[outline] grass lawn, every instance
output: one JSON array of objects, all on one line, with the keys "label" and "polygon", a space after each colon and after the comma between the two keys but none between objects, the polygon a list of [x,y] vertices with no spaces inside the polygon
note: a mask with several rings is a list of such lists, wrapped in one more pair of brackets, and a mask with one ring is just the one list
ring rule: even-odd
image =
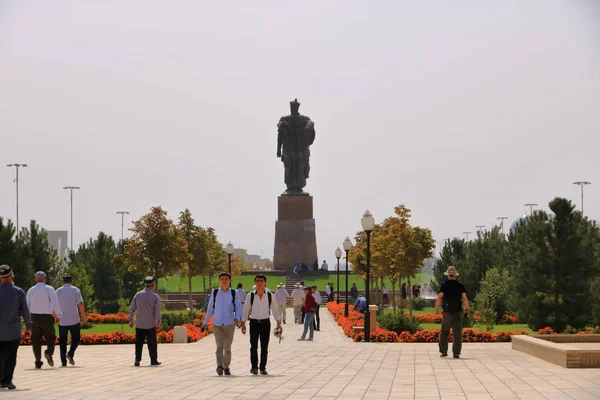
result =
[{"label": "grass lawn", "polygon": [[[422,310],[413,310],[413,315],[434,314],[434,307],[426,307]],[[385,314],[392,314],[394,310],[390,307],[391,308],[385,308],[384,311]],[[401,309],[404,313],[408,313],[409,312],[408,308]],[[397,308],[397,312],[399,312],[400,308]]]},{"label": "grass lawn", "polygon": [[[179,276],[174,276],[165,280],[164,278],[159,280],[158,289],[162,294],[166,288],[170,292],[188,292],[188,280]],[[337,280],[337,276],[334,272],[328,275],[310,276],[306,276],[304,281],[306,285],[316,285],[319,291],[324,291],[328,282],[333,282],[335,287]],[[238,283],[242,283],[243,287],[246,291],[251,290],[253,285],[254,275],[233,276],[232,285],[236,289]],[[285,276],[277,275],[269,275],[267,272],[267,287],[272,291],[277,290],[277,284],[281,283],[286,284]],[[204,292],[209,289],[208,277],[206,280],[206,289],[203,284],[203,280],[201,276],[197,276],[192,279],[192,292]],[[349,291],[353,283],[357,284],[359,290],[364,290],[364,280],[352,274],[349,274]],[[340,270],[340,290],[345,290],[345,274]],[[421,284],[421,274],[417,274],[415,278],[411,279],[411,284]],[[211,283],[215,288],[218,284],[218,278],[213,278]],[[384,282],[390,291],[392,286],[388,278]],[[396,285],[396,290],[400,291],[400,285]]]},{"label": "grass lawn", "polygon": [[[492,332],[505,331],[513,331],[517,332],[520,331],[525,330],[531,333],[531,329],[529,328],[527,324],[503,324],[494,326]],[[428,330],[436,329],[441,327],[440,324],[420,324],[421,328]],[[473,328],[478,331],[485,331],[485,328],[481,325],[474,325]]]},{"label": "grass lawn", "polygon": [[[122,331],[125,333],[135,333],[135,328],[130,328],[129,325],[124,323],[123,325],[123,329],[121,329],[121,324],[94,324],[91,329],[81,329],[81,333],[89,334],[112,333],[116,331]],[[56,334],[58,337],[58,325],[56,325]]]}]

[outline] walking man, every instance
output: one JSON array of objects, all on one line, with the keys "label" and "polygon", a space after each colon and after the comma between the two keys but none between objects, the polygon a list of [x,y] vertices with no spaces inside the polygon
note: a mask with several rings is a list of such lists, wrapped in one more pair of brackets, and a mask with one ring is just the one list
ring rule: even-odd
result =
[{"label": "walking man", "polygon": [[45,352],[45,358],[50,366],[54,366],[53,356],[56,338],[54,325],[55,321],[59,322],[62,315],[55,290],[50,286],[46,285],[46,273],[39,271],[35,273],[36,285],[29,289],[26,297],[28,307],[31,313],[32,325],[32,332],[31,339],[32,347],[35,358],[35,368],[40,369],[43,364],[41,360],[42,334],[47,341],[47,348]]},{"label": "walking man", "polygon": [[[304,329],[302,334],[298,341],[305,341],[303,340],[313,341],[314,334],[314,330],[313,323],[315,312],[318,307],[312,294],[311,293],[311,288],[306,286],[305,293],[305,312]],[[310,331],[308,339],[306,339],[306,334]]]},{"label": "walking man", "polygon": [[[265,290],[267,280],[266,276],[258,274],[254,280],[256,287],[255,291],[247,294],[242,314],[242,333],[246,334],[246,321],[250,319],[250,342],[251,346],[250,351],[251,368],[250,372],[255,375],[260,371],[263,376],[268,374],[266,368],[268,357],[268,348],[271,331],[271,325],[270,316],[273,315],[277,325],[277,329],[281,329],[281,317],[276,301],[274,301],[272,293]],[[258,357],[258,346],[259,338],[261,347],[260,364]]]},{"label": "walking man", "polygon": [[326,290],[325,288],[327,298],[327,302],[331,302],[332,300],[332,289],[329,282],[328,284],[327,282]]},{"label": "walking man", "polygon": [[462,346],[462,330],[464,317],[469,315],[469,305],[464,285],[457,281],[458,273],[454,266],[449,266],[444,275],[448,276],[448,280],[441,285],[435,304],[435,311],[438,312],[441,303],[443,312],[439,345],[440,357],[447,357],[448,353],[448,344],[450,328],[452,328],[453,334],[453,344],[452,349],[454,358],[459,358]]},{"label": "walking man", "polygon": [[277,303],[278,308],[283,320],[283,324],[286,324],[286,312],[287,300],[290,295],[289,294],[282,283],[278,284],[278,288],[275,293],[275,299]]},{"label": "walking man", "polygon": [[245,301],[246,295],[247,294],[245,290],[243,289],[243,285],[242,283],[238,283],[236,293],[237,291],[236,296],[240,299],[242,307]]},{"label": "walking man", "polygon": [[242,308],[240,297],[238,297],[237,292],[230,287],[231,277],[228,272],[221,272],[219,275],[220,288],[213,290],[210,297],[205,318],[201,329],[204,330],[208,324],[210,317],[213,316],[213,334],[215,338],[216,346],[216,360],[217,366],[216,371],[219,376],[224,375],[231,375],[230,366],[232,355],[231,348],[234,336],[235,329],[239,324],[241,316]]},{"label": "walking man", "polygon": [[351,290],[351,294],[352,298],[356,301],[358,298],[358,289],[356,285],[356,283],[353,283]]},{"label": "walking man", "polygon": [[294,314],[295,323],[300,324],[301,320],[302,309],[304,302],[304,292],[300,289],[300,285],[298,282],[291,294]]},{"label": "walking man", "polygon": [[382,286],[383,306],[384,304],[384,306],[388,304],[389,304],[389,293],[388,289],[384,283]]},{"label": "walking man", "polygon": [[134,366],[139,367],[141,361],[144,342],[146,339],[151,363],[152,366],[157,366],[162,364],[158,361],[157,350],[157,332],[160,328],[162,318],[161,315],[161,304],[159,295],[154,292],[155,284],[155,279],[149,276],[144,279],[145,289],[137,293],[132,300],[129,310],[129,327],[135,326],[136,333],[135,354],[135,359]]},{"label": "walking man", "polygon": [[24,291],[13,284],[14,276],[13,272],[10,266],[1,264],[0,269],[0,384],[0,388],[6,388],[10,390],[17,389],[12,381],[13,375],[17,360],[17,353],[21,337],[21,318],[23,318],[28,333],[31,333],[32,324],[28,307]]},{"label": "walking man", "polygon": [[[320,292],[318,292],[316,284],[315,286],[312,286],[312,294],[314,298],[316,305],[315,313],[313,321],[313,326],[314,330],[319,331],[320,331],[320,314],[319,312],[322,299]],[[305,308],[306,310],[306,305]]]},{"label": "walking man", "polygon": [[[74,356],[80,341],[80,324],[84,322],[85,318],[85,311],[83,299],[79,288],[72,286],[72,276],[63,276],[63,286],[56,291],[57,296],[60,308],[62,312],[62,318],[59,324],[59,342],[61,362],[62,366],[67,367],[67,360],[70,365],[75,365]],[[67,339],[69,331],[71,335],[71,345],[67,353]]]}]

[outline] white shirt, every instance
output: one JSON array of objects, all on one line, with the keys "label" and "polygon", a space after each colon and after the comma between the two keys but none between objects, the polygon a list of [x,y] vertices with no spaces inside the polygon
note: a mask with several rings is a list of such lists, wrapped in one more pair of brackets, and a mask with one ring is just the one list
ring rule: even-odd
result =
[{"label": "white shirt", "polygon": [[388,294],[388,290],[387,287],[383,287],[382,290],[382,294]]},{"label": "white shirt", "polygon": [[316,292],[312,293],[315,299],[316,304],[319,305],[322,303],[322,299],[321,295],[319,291],[314,291]]},{"label": "white shirt", "polygon": [[331,294],[331,288],[328,284],[326,287],[326,294],[329,295]]},{"label": "white shirt", "polygon": [[278,305],[285,305],[287,301],[287,297],[289,297],[289,294],[285,288],[278,288],[275,293],[275,298]]},{"label": "white shirt", "polygon": [[31,314],[47,314],[52,315],[53,311],[58,317],[62,317],[62,313],[59,305],[57,296],[54,288],[43,283],[39,282],[28,290],[26,297],[27,303]]},{"label": "white shirt", "polygon": [[305,299],[304,291],[300,289],[294,289],[291,294],[291,296],[293,300],[293,305],[296,306],[300,306],[304,305],[304,297]]},{"label": "white shirt", "polygon": [[[242,321],[246,321],[249,319],[256,319],[260,320],[265,319],[269,319],[271,313],[276,321],[281,321],[281,315],[274,295],[272,294],[270,314],[269,311],[269,306],[268,293],[265,289],[265,293],[262,295],[262,299],[257,293],[254,293],[254,300],[251,306],[251,296],[253,292],[247,294],[244,304],[242,314]],[[251,311],[252,317],[248,318]]]},{"label": "white shirt", "polygon": [[325,262],[323,263],[321,268],[324,270],[328,270],[328,264]]},{"label": "white shirt", "polygon": [[70,326],[77,325],[80,321],[79,309],[78,307],[79,303],[83,303],[83,299],[79,288],[75,287],[70,284],[64,284],[61,288],[57,289],[56,294],[60,308],[63,313],[59,326]]},{"label": "white shirt", "polygon": [[242,304],[244,303],[246,296],[247,293],[246,292],[243,288],[238,288],[236,292],[237,292],[236,295],[237,296],[239,297]]}]

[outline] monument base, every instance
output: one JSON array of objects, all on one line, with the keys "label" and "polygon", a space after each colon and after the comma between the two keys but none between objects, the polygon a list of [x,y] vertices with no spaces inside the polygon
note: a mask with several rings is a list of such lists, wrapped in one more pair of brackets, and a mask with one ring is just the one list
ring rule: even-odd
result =
[{"label": "monument base", "polygon": [[312,196],[280,196],[278,199],[278,219],[275,226],[275,234],[274,257],[273,262],[275,270],[283,270],[289,272],[293,270],[294,266],[305,264],[312,267],[315,261],[318,260],[317,254],[316,237],[316,229],[315,220],[313,216],[313,200]]}]

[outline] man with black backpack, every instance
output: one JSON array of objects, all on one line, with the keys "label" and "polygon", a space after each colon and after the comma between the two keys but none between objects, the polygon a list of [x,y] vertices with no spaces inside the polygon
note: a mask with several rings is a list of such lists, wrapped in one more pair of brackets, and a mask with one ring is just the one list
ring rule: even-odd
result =
[{"label": "man with black backpack", "polygon": [[[277,324],[277,329],[281,331],[281,314],[273,295],[270,291],[266,290],[266,283],[267,279],[265,275],[256,275],[254,281],[256,286],[256,290],[247,294],[242,314],[242,323],[241,330],[244,335],[246,332],[246,321],[250,319],[250,342],[251,346],[250,351],[251,368],[250,372],[255,375],[259,373],[260,368],[260,375],[268,375],[266,368],[268,353],[268,348],[271,331],[270,315],[272,314]],[[260,364],[258,357],[258,346],[259,338],[261,347]]]},{"label": "man with black backpack", "polygon": [[466,294],[466,290],[464,285],[457,281],[458,272],[454,266],[449,266],[444,275],[448,276],[448,280],[441,285],[435,305],[435,311],[437,312],[441,303],[443,311],[439,349],[441,357],[447,357],[449,334],[451,327],[453,332],[453,358],[459,358],[462,346],[462,331],[464,318],[469,315],[469,303]]},{"label": "man with black backpack", "polygon": [[221,272],[219,275],[220,288],[211,291],[204,321],[201,329],[204,330],[208,324],[210,317],[213,316],[213,333],[217,347],[216,352],[216,358],[217,366],[216,371],[219,376],[224,375],[231,375],[230,366],[232,356],[231,351],[235,328],[239,323],[241,317],[242,307],[239,296],[236,296],[236,291],[230,287],[231,281],[231,275],[227,272]]}]

